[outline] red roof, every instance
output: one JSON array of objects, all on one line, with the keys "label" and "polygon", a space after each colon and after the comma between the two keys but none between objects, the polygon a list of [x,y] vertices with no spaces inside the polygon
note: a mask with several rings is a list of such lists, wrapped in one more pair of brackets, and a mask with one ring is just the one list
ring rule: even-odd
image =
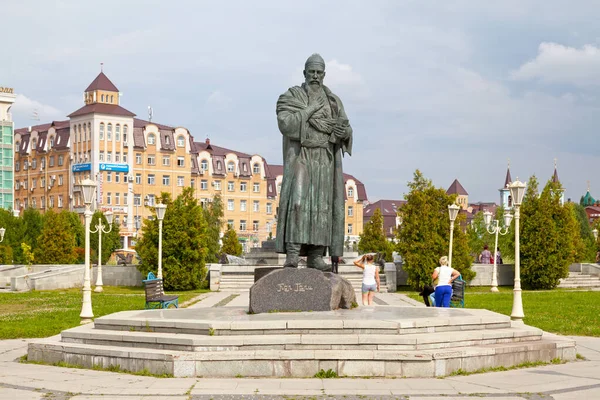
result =
[{"label": "red roof", "polygon": [[[53,127],[58,130],[70,126],[70,120],[64,120],[62,121],[52,121],[51,123],[47,123],[33,126],[31,126],[31,131],[43,132],[48,130],[49,128]],[[19,128],[14,131],[20,134],[29,133],[29,127],[22,127],[24,128]]]},{"label": "red roof", "polygon": [[375,209],[380,209],[382,216],[390,216],[397,217],[397,210],[408,202],[404,200],[380,200],[366,206],[363,211],[363,215],[365,219],[370,219]]},{"label": "red roof", "polygon": [[452,184],[451,184],[446,193],[449,194],[455,194],[468,196],[468,194],[464,188],[456,178]]},{"label": "red roof", "polygon": [[237,151],[225,148],[208,143],[204,142],[194,142],[195,147],[199,151],[205,150],[209,151],[213,155],[220,156],[224,156],[227,154],[231,153],[235,154],[239,157],[248,157],[248,158],[252,157],[251,155]]},{"label": "red roof", "polygon": [[71,118],[77,116],[84,115],[94,113],[114,115],[127,116],[133,117],[135,114],[129,111],[118,105],[107,104],[99,103],[95,103],[86,105],[74,112],[67,116]]},{"label": "red roof", "polygon": [[165,130],[173,130],[174,128],[170,126],[165,125],[154,122],[142,120],[143,119],[134,118],[134,128],[144,128],[148,125],[151,124],[156,126],[160,129]]},{"label": "red roof", "polygon": [[85,91],[86,92],[97,90],[103,90],[107,91],[120,92],[117,88],[108,78],[103,72],[101,72],[88,87]]}]

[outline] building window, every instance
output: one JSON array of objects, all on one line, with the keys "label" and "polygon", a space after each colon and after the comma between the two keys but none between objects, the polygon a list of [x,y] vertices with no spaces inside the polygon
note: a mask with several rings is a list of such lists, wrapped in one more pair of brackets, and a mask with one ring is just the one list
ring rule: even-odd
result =
[{"label": "building window", "polygon": [[147,178],[147,183],[151,185],[154,185],[155,183],[155,175],[153,174],[149,174]]},{"label": "building window", "polygon": [[137,165],[141,165],[142,163],[142,154],[140,153],[136,153],[136,163]]},{"label": "building window", "polygon": [[49,199],[49,206],[50,208],[54,208],[54,196],[50,196]]},{"label": "building window", "polygon": [[214,181],[213,183],[215,190],[219,190],[220,192],[221,188],[221,181],[217,180],[218,181]]},{"label": "building window", "polygon": [[208,185],[207,180],[201,180],[201,184],[200,189],[203,190],[208,190]]},{"label": "building window", "polygon": [[115,183],[120,183],[120,175],[117,171],[115,174]]},{"label": "building window", "polygon": [[118,123],[115,127],[115,141],[120,142],[121,140],[121,128],[119,124]]},{"label": "building window", "polygon": [[137,184],[141,184],[142,182],[142,177],[141,173],[136,173],[135,178],[135,183]]},{"label": "building window", "polygon": [[272,203],[267,203],[266,206],[266,213],[268,214],[272,214]]},{"label": "building window", "polygon": [[148,144],[151,145],[155,145],[156,138],[154,134],[148,134]]},{"label": "building window", "polygon": [[120,205],[120,193],[115,193],[115,205]]},{"label": "building window", "polygon": [[42,177],[40,180],[40,188],[44,188],[46,185],[46,181],[45,177]]},{"label": "building window", "polygon": [[347,195],[348,198],[352,198],[354,195],[354,193],[353,188],[348,188]]},{"label": "building window", "polygon": [[259,230],[259,221],[255,220],[253,222],[253,231],[256,232]]},{"label": "building window", "polygon": [[162,165],[165,166],[170,166],[170,156],[163,156],[162,159]]},{"label": "building window", "polygon": [[101,102],[104,102],[104,94],[102,94],[101,97]]},{"label": "building window", "polygon": [[35,196],[33,199],[32,197],[31,203],[31,207],[33,208],[37,208],[37,204]]},{"label": "building window", "polygon": [[151,194],[146,196],[147,200],[147,205],[150,206],[154,206],[155,204],[155,195],[153,194]]},{"label": "building window", "polygon": [[112,124],[109,123],[107,126],[107,139],[108,141],[112,141]]},{"label": "building window", "polygon": [[128,205],[128,193],[123,193],[123,203],[124,205]]},{"label": "building window", "polygon": [[150,165],[155,165],[155,155],[148,155],[147,158],[147,164]]},{"label": "building window", "polygon": [[63,185],[63,175],[59,175],[58,178],[58,185],[61,186]]},{"label": "building window", "polygon": [[101,123],[99,129],[99,138],[100,140],[104,140],[104,136],[105,128],[104,123]]},{"label": "building window", "polygon": [[165,145],[168,145],[166,146],[170,145],[170,140],[169,136],[165,135],[164,137],[165,141]]},{"label": "building window", "polygon": [[208,164],[207,160],[203,159],[200,164],[201,166],[200,170],[204,171],[208,170]]},{"label": "building window", "polygon": [[162,182],[164,186],[169,186],[170,184],[170,175],[163,175]]},{"label": "building window", "polygon": [[37,167],[37,160],[38,159],[34,158],[33,157],[31,165],[32,169],[36,169]]},{"label": "building window", "polygon": [[28,160],[24,160],[23,165],[23,169],[24,171],[28,170],[29,167]]},{"label": "building window", "polygon": [[124,144],[128,144],[128,127],[129,126],[125,125],[123,127],[123,140]]},{"label": "building window", "polygon": [[64,157],[61,155],[59,156],[58,157],[58,166],[62,166],[64,161]]},{"label": "building window", "polygon": [[112,153],[110,152],[109,151],[106,155],[106,160],[107,162],[111,162],[112,160]]},{"label": "building window", "polygon": [[240,220],[240,231],[246,231],[246,220]]},{"label": "building window", "polygon": [[259,212],[259,201],[255,200],[253,202],[253,211],[255,212]]},{"label": "building window", "polygon": [[49,159],[49,165],[50,167],[54,167],[54,160],[55,160],[54,156],[50,156]]},{"label": "building window", "polygon": [[348,216],[353,216],[353,206],[349,206],[348,209]]},{"label": "building window", "polygon": [[134,194],[133,205],[136,206],[140,206],[141,204],[141,195],[139,194]]},{"label": "building window", "polygon": [[260,184],[258,183],[253,183],[253,192],[258,193],[260,190]]},{"label": "building window", "polygon": [[111,205],[112,203],[112,194],[111,192],[107,192],[106,199],[106,203],[107,205]]},{"label": "building window", "polygon": [[177,176],[177,186],[179,187],[183,187],[184,185],[184,177],[182,176]]},{"label": "building window", "polygon": [[246,192],[247,190],[247,183],[245,182],[241,182],[240,185],[240,191],[242,192]]},{"label": "building window", "polygon": [[19,171],[20,169],[20,163],[21,162],[17,161],[15,163],[15,171]]},{"label": "building window", "polygon": [[177,137],[177,146],[180,147],[184,147],[185,145],[185,140],[184,136],[181,135]]},{"label": "building window", "polygon": [[108,182],[112,182],[112,174],[111,172],[107,172],[106,181]]},{"label": "building window", "polygon": [[353,224],[348,224],[347,230],[347,234],[352,234],[353,232]]},{"label": "building window", "polygon": [[233,163],[232,161],[227,164],[227,172],[234,172],[235,170],[235,166],[234,161]]},{"label": "building window", "polygon": [[230,219],[227,222],[228,227],[232,228],[233,230],[234,226],[234,220]]},{"label": "building window", "polygon": [[58,195],[58,207],[61,208],[63,207],[63,195]]},{"label": "building window", "polygon": [[32,150],[36,150],[37,148],[37,141],[38,140],[34,139],[32,141]]},{"label": "building window", "polygon": [[122,162],[125,163],[127,163],[128,159],[127,161],[127,153],[123,154]]},{"label": "building window", "polygon": [[247,202],[246,200],[241,200],[240,203],[240,211],[246,211],[247,207],[246,208]]},{"label": "building window", "polygon": [[234,190],[234,183],[233,181],[229,181],[228,184],[228,191],[233,192]]},{"label": "building window", "polygon": [[229,211],[233,211],[234,209],[234,200],[232,199],[228,199],[227,202],[227,210]]},{"label": "building window", "polygon": [[182,156],[178,156],[177,159],[177,166],[180,167],[184,167],[185,165],[185,158]]},{"label": "building window", "polygon": [[120,154],[118,151],[115,155],[115,162],[120,162]]},{"label": "building window", "polygon": [[217,160],[216,165],[217,170],[220,170],[218,171],[222,170],[222,166],[221,161]]},{"label": "building window", "polygon": [[253,174],[259,174],[260,172],[260,165],[259,163],[255,163],[253,166]]}]

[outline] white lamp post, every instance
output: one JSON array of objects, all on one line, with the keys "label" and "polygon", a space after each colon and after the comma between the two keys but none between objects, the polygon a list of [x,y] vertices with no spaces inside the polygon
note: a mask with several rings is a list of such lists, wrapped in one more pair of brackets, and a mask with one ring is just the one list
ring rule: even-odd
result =
[{"label": "white lamp post", "polygon": [[460,209],[459,205],[453,204],[452,204],[448,206],[448,207],[450,223],[450,236],[449,251],[449,255],[448,266],[452,266],[452,256],[453,242],[453,238],[454,220],[455,222],[457,216]]},{"label": "white lamp post", "polygon": [[1,243],[4,239],[4,237],[6,229],[3,227],[1,228],[0,229],[0,241]]},{"label": "white lamp post", "polygon": [[519,229],[520,207],[525,193],[526,183],[520,182],[517,177],[517,180],[511,184],[508,185],[511,195],[514,207],[515,231],[515,267],[513,304],[511,316],[511,319],[515,321],[522,321],[524,317],[520,278],[520,262]]},{"label": "white lamp post", "polygon": [[108,234],[112,230],[113,212],[109,211],[104,214],[107,220],[108,230],[104,230],[107,226],[103,225],[101,215],[98,221],[98,223],[95,227],[95,229],[90,231],[92,233],[98,232],[98,264],[96,284],[94,291],[100,293],[98,292],[103,292],[102,267],[101,256],[102,258],[102,233]]},{"label": "white lamp post", "polygon": [[92,214],[90,207],[93,202],[95,194],[96,184],[94,181],[88,178],[83,180],[80,185],[82,190],[85,207],[84,217],[85,219],[85,265],[83,291],[83,302],[80,316],[81,320],[81,324],[92,322],[93,314],[91,296],[90,273],[90,226]]},{"label": "white lamp post", "polygon": [[597,242],[598,239],[598,229],[593,229],[592,232],[594,237]]},{"label": "white lamp post", "polygon": [[156,213],[157,218],[159,222],[159,233],[158,256],[158,265],[157,278],[162,280],[162,229],[164,216],[166,211],[167,205],[161,203],[157,203],[155,207]]},{"label": "white lamp post", "polygon": [[[497,273],[497,262],[498,236],[499,234],[504,235],[508,234],[509,229],[513,216],[507,211],[505,211],[504,216],[504,224],[505,228],[503,232],[499,225],[499,221],[495,219],[491,226],[492,218],[492,213],[489,211],[484,211],[484,221],[486,226],[486,230],[491,234],[495,234],[494,258],[492,279],[492,283],[491,292],[498,292]],[[490,231],[490,224],[492,229]]]}]

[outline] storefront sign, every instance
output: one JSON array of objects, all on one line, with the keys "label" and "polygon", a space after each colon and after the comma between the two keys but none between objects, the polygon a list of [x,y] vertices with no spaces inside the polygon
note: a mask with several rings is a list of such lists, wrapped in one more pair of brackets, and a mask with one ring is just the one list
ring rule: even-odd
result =
[{"label": "storefront sign", "polygon": [[103,163],[99,163],[99,170],[102,171],[127,172],[129,172],[129,168],[128,164]]},{"label": "storefront sign", "polygon": [[91,163],[84,163],[80,164],[74,164],[72,167],[72,172],[76,172],[89,171],[91,170]]},{"label": "storefront sign", "polygon": [[14,89],[12,88],[4,87],[0,87],[0,93],[14,94]]}]

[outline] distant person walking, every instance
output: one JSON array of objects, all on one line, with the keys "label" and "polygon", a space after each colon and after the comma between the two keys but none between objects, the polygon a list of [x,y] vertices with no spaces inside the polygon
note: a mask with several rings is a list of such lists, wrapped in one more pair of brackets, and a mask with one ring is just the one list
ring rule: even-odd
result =
[{"label": "distant person walking", "polygon": [[497,247],[496,252],[496,264],[499,265],[503,264],[503,262],[500,249],[501,248]]},{"label": "distant person walking", "polygon": [[432,279],[434,280],[438,279],[438,283],[435,289],[435,297],[436,307],[449,307],[452,294],[452,282],[460,276],[460,273],[456,270],[448,266],[448,257],[444,256],[439,259],[440,266],[435,269],[432,275]]},{"label": "distant person walking", "polygon": [[492,257],[491,253],[488,249],[488,244],[484,245],[484,246],[483,250],[479,256],[479,263],[484,264],[490,264],[492,259]]},{"label": "distant person walking", "polygon": [[333,273],[338,274],[339,256],[331,256],[331,260],[332,270]]},{"label": "distant person walking", "polygon": [[378,293],[380,289],[380,284],[379,269],[378,265],[374,264],[374,256],[371,254],[367,254],[354,261],[354,265],[362,269],[363,269],[362,292],[362,301],[363,305],[373,305],[373,298],[376,290]]}]

